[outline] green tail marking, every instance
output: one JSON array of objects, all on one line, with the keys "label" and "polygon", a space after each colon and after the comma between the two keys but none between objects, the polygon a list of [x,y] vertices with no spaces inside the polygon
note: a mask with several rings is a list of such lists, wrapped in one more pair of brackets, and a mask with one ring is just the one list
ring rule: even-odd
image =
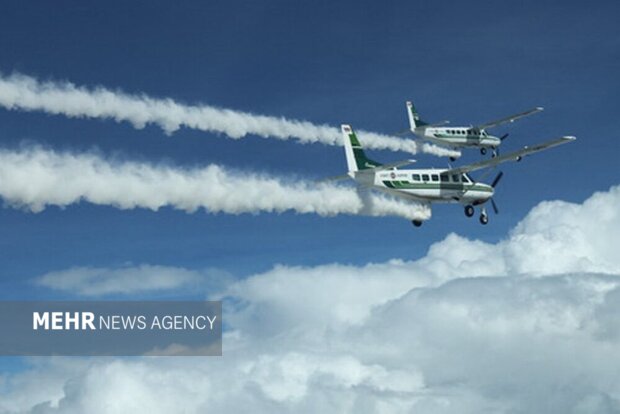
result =
[{"label": "green tail marking", "polygon": [[358,170],[361,170],[375,168],[383,165],[366,157],[361,145],[354,132],[349,134],[349,138],[353,149],[354,156],[357,166]]},{"label": "green tail marking", "polygon": [[428,123],[422,120],[419,115],[416,109],[414,104],[412,102],[411,107],[411,111],[414,121],[415,119],[416,126],[423,126],[428,125]]}]

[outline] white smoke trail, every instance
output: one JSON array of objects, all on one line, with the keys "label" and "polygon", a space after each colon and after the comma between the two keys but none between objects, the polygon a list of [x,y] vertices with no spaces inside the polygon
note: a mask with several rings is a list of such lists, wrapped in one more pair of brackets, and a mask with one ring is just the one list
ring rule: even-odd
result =
[{"label": "white smoke trail", "polygon": [[0,148],[0,195],[9,206],[28,209],[34,212],[39,212],[51,205],[62,207],[83,201],[101,205],[110,205],[121,209],[144,208],[155,210],[165,206],[192,212],[201,208],[214,213],[220,212],[234,214],[247,213],[291,211],[329,216],[340,214],[360,214],[378,216],[398,215],[410,219],[426,219],[430,217],[430,210],[422,206],[387,200],[377,195],[369,209],[353,189],[324,184],[318,185],[306,182],[287,181],[263,175],[230,171],[214,164],[203,168],[186,169],[162,165],[105,159],[93,153],[75,154],[42,149],[37,147],[13,151]]},{"label": "white smoke trail", "polygon": [[430,218],[431,214],[430,205],[424,205],[420,203],[410,202],[405,202],[399,199],[386,195],[364,190],[357,193],[362,202],[363,208],[357,213],[361,215],[378,216],[394,216],[406,218],[410,220],[426,220]]},{"label": "white smoke trail", "polygon": [[[193,106],[185,105],[169,99],[157,99],[142,95],[132,95],[99,87],[93,88],[80,87],[68,82],[41,82],[32,77],[19,74],[7,76],[0,74],[0,105],[10,110],[37,111],[74,117],[113,119],[118,122],[127,121],[137,128],[142,128],[148,124],[156,124],[169,134],[183,127],[205,131],[222,133],[233,139],[238,139],[250,134],[266,138],[271,137],[283,140],[294,138],[303,143],[321,143],[331,145],[341,145],[341,135],[338,129],[325,125],[316,125],[310,122],[260,115],[203,105]],[[420,149],[414,140],[403,139],[365,131],[357,132],[365,146],[371,149],[383,149],[408,152],[414,154],[420,151],[442,156],[459,156],[457,152],[431,145],[425,145]]]}]

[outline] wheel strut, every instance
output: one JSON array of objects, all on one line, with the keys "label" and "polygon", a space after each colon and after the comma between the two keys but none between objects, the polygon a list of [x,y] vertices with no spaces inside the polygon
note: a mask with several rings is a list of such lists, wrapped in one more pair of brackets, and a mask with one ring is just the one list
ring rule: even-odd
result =
[{"label": "wheel strut", "polygon": [[480,215],[479,219],[480,223],[484,225],[488,224],[489,219],[485,208],[483,208]]}]

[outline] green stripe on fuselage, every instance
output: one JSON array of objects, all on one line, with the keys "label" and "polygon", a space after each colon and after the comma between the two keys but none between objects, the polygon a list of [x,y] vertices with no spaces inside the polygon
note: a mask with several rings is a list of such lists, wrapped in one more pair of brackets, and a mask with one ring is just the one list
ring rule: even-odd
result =
[{"label": "green stripe on fuselage", "polygon": [[438,138],[446,140],[463,140],[475,142],[481,142],[482,140],[483,139],[479,136],[473,135],[452,135],[438,134],[436,133],[432,135],[436,138]]},{"label": "green stripe on fuselage", "polygon": [[391,181],[383,180],[382,183],[388,188],[408,190],[437,190],[472,191],[493,192],[493,190],[487,186],[475,184],[457,184],[453,183],[419,182],[416,183],[404,181]]}]

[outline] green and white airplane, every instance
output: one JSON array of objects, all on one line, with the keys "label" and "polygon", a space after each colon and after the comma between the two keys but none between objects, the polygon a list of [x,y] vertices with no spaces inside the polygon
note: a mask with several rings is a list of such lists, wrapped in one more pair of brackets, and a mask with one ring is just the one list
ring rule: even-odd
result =
[{"label": "green and white airplane", "polygon": [[456,149],[470,147],[479,148],[482,155],[486,155],[487,149],[493,150],[493,156],[497,155],[497,148],[508,135],[508,134],[498,137],[488,134],[485,130],[507,123],[511,123],[519,119],[542,111],[543,107],[537,107],[521,113],[513,115],[497,120],[474,126],[445,126],[449,121],[444,121],[438,124],[430,124],[422,120],[412,102],[406,102],[410,126],[410,132],[423,139],[436,144],[450,147]]},{"label": "green and white airplane", "polygon": [[[461,203],[464,207],[466,217],[474,216],[474,206],[481,205],[480,223],[486,225],[489,219],[484,204],[490,200],[496,215],[499,211],[493,199],[495,188],[504,174],[500,172],[490,185],[475,180],[468,176],[470,172],[496,166],[507,161],[520,161],[524,156],[576,140],[570,135],[529,147],[504,155],[458,167],[445,169],[397,169],[416,161],[410,160],[388,164],[381,164],[366,157],[361,144],[351,126],[342,124],[341,128],[343,136],[348,171],[347,175],[332,178],[341,179],[351,178],[361,187],[380,191],[390,195],[419,203],[430,205],[434,203]],[[413,224],[418,228],[423,222],[419,220],[412,220]]]}]

